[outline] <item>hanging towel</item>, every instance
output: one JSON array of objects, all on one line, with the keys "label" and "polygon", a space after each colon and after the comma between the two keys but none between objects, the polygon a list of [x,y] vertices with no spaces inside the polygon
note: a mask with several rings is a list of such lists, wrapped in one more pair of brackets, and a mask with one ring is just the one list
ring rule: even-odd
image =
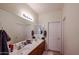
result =
[{"label": "hanging towel", "polygon": [[1,50],[1,55],[8,55],[9,53],[7,45],[7,41],[11,40],[10,39],[6,32],[4,30],[0,30],[1,36],[0,34],[1,38],[0,40],[3,42],[1,42],[0,43],[2,43],[1,46],[2,47]]},{"label": "hanging towel", "polygon": [[2,32],[0,30],[0,56],[2,52]]}]

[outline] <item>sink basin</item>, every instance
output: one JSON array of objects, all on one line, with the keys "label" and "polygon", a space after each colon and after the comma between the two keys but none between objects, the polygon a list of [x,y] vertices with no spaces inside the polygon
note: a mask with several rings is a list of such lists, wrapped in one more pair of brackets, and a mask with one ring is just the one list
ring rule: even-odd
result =
[{"label": "sink basin", "polygon": [[15,48],[13,52],[10,53],[10,55],[27,55],[37,47],[43,40],[39,40],[35,41],[32,41],[32,44],[28,44],[23,47],[22,48],[18,50]]}]

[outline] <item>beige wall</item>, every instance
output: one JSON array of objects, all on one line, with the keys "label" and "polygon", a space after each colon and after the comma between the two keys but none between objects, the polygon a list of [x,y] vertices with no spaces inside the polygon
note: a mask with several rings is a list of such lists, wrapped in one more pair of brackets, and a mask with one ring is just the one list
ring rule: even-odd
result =
[{"label": "beige wall", "polygon": [[53,12],[46,13],[39,15],[39,23],[40,25],[44,25],[45,27],[46,32],[47,30],[47,37],[46,40],[48,45],[48,22],[61,21],[62,13],[62,11],[51,11]]},{"label": "beige wall", "polygon": [[11,38],[11,40],[15,43],[21,41],[22,41],[29,38],[28,36],[31,34],[29,34],[30,32],[28,34],[29,27],[31,31],[32,30],[32,26],[31,22],[27,21],[26,20],[21,18],[22,17],[18,17],[18,16],[5,11],[1,10],[0,11],[0,28],[1,30],[3,26],[3,28],[8,34]]},{"label": "beige wall", "polygon": [[65,4],[64,6],[64,10],[63,13],[64,11],[63,16],[64,17],[66,18],[64,22],[64,54],[79,54],[79,4]]},{"label": "beige wall", "polygon": [[[1,30],[3,26],[3,28],[8,34],[11,38],[11,40],[15,43],[19,41],[21,41],[25,39],[24,36],[23,32],[24,34],[24,25],[23,22],[21,22],[22,19],[21,18],[17,16],[2,10],[0,10],[0,18],[1,28],[0,26]],[[23,25],[19,25],[19,24],[23,24]],[[21,29],[21,27],[22,27],[22,28]]]},{"label": "beige wall", "polygon": [[[30,37],[31,34],[31,30],[35,27],[34,26],[37,22],[38,16],[29,6],[22,4],[0,4],[0,30],[3,26],[3,28],[8,34],[11,38],[14,43],[27,39],[31,39],[31,35]],[[21,17],[20,18],[21,12],[22,11],[24,10],[27,14],[28,12],[34,19],[34,21],[32,22],[29,21],[24,19]]]},{"label": "beige wall", "polygon": [[22,12],[26,12],[28,14],[33,17],[34,21],[34,24],[37,23],[38,15],[36,12],[25,3],[26,4],[22,3],[0,3],[0,9],[2,9],[15,14],[21,17]]}]

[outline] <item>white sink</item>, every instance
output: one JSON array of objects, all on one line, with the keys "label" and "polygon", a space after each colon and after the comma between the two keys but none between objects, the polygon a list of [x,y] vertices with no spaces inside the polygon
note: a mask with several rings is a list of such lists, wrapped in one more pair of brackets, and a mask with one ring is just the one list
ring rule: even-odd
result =
[{"label": "white sink", "polygon": [[16,49],[12,52],[9,54],[14,55],[27,55],[32,51],[42,42],[44,41],[42,40],[36,40],[38,41],[33,41],[32,44],[28,44],[19,50],[16,50]]}]

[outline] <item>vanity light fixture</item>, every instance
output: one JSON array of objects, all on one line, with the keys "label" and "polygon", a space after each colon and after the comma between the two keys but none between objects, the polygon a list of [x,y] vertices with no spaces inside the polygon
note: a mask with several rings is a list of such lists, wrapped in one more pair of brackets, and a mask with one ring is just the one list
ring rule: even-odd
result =
[{"label": "vanity light fixture", "polygon": [[23,18],[30,21],[33,21],[33,18],[27,14],[23,13],[21,14],[22,18]]}]

